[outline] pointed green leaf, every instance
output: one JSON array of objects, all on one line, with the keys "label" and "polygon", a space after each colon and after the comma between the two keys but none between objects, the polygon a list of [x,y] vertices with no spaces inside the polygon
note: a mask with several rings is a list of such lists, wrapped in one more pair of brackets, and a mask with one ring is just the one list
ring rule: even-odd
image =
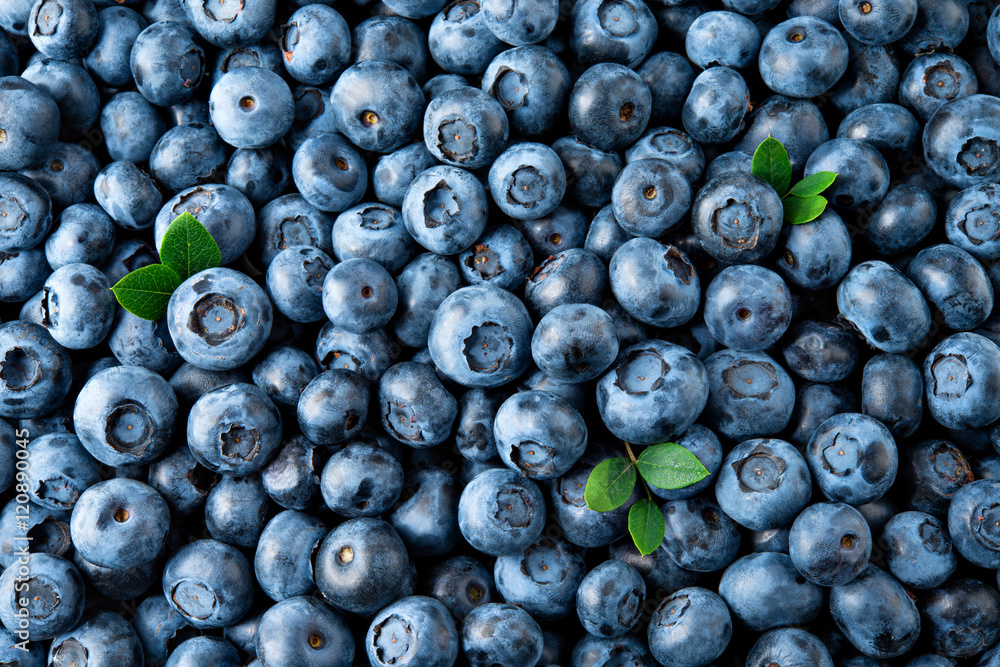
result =
[{"label": "pointed green leaf", "polygon": [[689,486],[709,475],[708,469],[687,449],[677,443],[663,443],[646,448],[637,459],[637,465],[640,473],[647,483],[662,489],[677,489]]},{"label": "pointed green leaf", "polygon": [[203,270],[219,266],[221,262],[221,252],[216,242],[209,232],[195,217],[185,212],[171,223],[164,234],[159,252],[162,263],[175,271],[182,281]]},{"label": "pointed green leaf", "polygon": [[637,474],[634,466],[629,459],[622,457],[616,457],[600,462],[592,471],[588,479],[584,495],[587,506],[592,510],[603,512],[614,510],[626,502],[634,489]]},{"label": "pointed green leaf", "polygon": [[111,288],[118,301],[126,310],[140,318],[153,321],[160,319],[166,315],[169,298],[182,281],[175,271],[169,267],[161,264],[152,264],[128,273]]},{"label": "pointed green leaf", "polygon": [[789,192],[791,196],[808,197],[820,194],[836,181],[837,173],[826,171],[820,171],[805,178],[794,185]]},{"label": "pointed green leaf", "polygon": [[788,191],[791,179],[791,164],[786,150],[779,141],[770,136],[758,145],[753,155],[751,169],[751,173],[772,185],[779,195],[783,197]]},{"label": "pointed green leaf", "polygon": [[655,551],[662,543],[665,535],[665,521],[661,511],[654,502],[648,499],[641,499],[631,506],[628,517],[628,529],[638,550],[643,557]]},{"label": "pointed green leaf", "polygon": [[826,199],[818,194],[810,197],[803,197],[791,196],[782,201],[783,205],[784,220],[791,224],[801,224],[809,222],[816,219],[825,209],[828,203]]}]

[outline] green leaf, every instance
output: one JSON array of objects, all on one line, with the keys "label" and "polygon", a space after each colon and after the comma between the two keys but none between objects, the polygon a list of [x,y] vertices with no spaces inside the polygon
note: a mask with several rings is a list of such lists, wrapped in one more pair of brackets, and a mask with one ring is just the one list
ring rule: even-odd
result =
[{"label": "green leaf", "polygon": [[677,489],[689,486],[708,476],[709,472],[693,454],[681,445],[674,443],[664,443],[647,447],[637,459],[638,470],[647,483],[662,489]]},{"label": "green leaf", "polygon": [[770,136],[758,145],[753,155],[751,169],[751,173],[769,183],[782,198],[788,191],[791,180],[791,164],[786,150],[779,141]]},{"label": "green leaf", "polygon": [[219,266],[221,262],[221,252],[215,240],[204,226],[192,215],[185,212],[171,223],[164,234],[159,252],[161,263],[173,269],[182,281],[203,270]]},{"label": "green leaf", "polygon": [[654,502],[648,499],[641,499],[631,506],[628,517],[628,528],[635,544],[641,555],[645,556],[653,552],[662,544],[665,534],[665,522],[661,511]]},{"label": "green leaf", "polygon": [[587,506],[592,510],[603,512],[614,510],[626,502],[634,489],[637,475],[635,467],[629,459],[622,457],[616,457],[600,462],[592,471],[588,479],[584,495]]},{"label": "green leaf", "polygon": [[161,264],[152,264],[128,273],[111,288],[118,301],[126,310],[140,318],[153,321],[160,319],[166,315],[169,298],[182,281],[176,272],[169,267]]},{"label": "green leaf", "polygon": [[826,199],[818,194],[810,197],[803,197],[791,196],[782,201],[783,205],[784,220],[791,224],[802,224],[815,220],[825,209],[828,203]]},{"label": "green leaf", "polygon": [[790,195],[804,198],[820,194],[836,181],[837,173],[826,171],[820,171],[805,178],[794,185],[789,192]]}]

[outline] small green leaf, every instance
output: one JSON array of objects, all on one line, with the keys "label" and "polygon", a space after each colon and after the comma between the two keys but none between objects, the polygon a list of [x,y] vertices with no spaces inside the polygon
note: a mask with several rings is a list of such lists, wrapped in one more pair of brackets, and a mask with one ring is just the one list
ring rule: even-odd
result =
[{"label": "small green leaf", "polygon": [[601,462],[592,471],[587,482],[584,495],[587,506],[592,510],[603,512],[614,510],[626,502],[634,489],[637,475],[634,465],[625,457],[614,457]]},{"label": "small green leaf", "polygon": [[783,197],[788,191],[791,180],[791,164],[786,150],[779,141],[770,136],[758,145],[753,155],[751,169],[752,174],[766,181],[777,191],[778,195]]},{"label": "small green leaf", "polygon": [[820,194],[836,181],[837,173],[826,171],[820,171],[805,178],[794,185],[789,192],[790,195],[804,198]]},{"label": "small green leaf", "polygon": [[662,489],[677,489],[689,486],[708,476],[709,472],[693,454],[681,445],[674,443],[663,443],[646,448],[637,459],[637,464],[640,474],[649,484]]},{"label": "small green leaf", "polygon": [[126,310],[140,318],[154,321],[166,316],[168,302],[172,294],[182,281],[175,271],[169,267],[161,264],[152,264],[128,273],[111,288],[118,301]]},{"label": "small green leaf", "polygon": [[654,502],[648,499],[641,499],[631,506],[628,517],[628,529],[638,550],[643,557],[655,551],[662,543],[665,535],[665,521],[661,511]]},{"label": "small green leaf", "polygon": [[791,224],[802,224],[815,220],[825,209],[828,203],[826,199],[818,194],[810,197],[803,197],[791,196],[783,201],[784,220]]},{"label": "small green leaf", "polygon": [[215,240],[204,226],[192,215],[185,212],[171,223],[164,234],[159,252],[161,263],[173,269],[180,278],[182,282],[191,276],[206,269],[221,265],[221,252]]}]

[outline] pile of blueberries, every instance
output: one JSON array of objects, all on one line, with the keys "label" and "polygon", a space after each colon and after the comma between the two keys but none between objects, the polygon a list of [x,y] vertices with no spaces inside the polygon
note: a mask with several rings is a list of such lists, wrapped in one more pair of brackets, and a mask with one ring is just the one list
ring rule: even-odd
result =
[{"label": "pile of blueberries", "polygon": [[[657,667],[1000,667],[1000,262],[1000,7],[992,0],[400,0],[0,0],[0,663],[5,667]],[[156,262],[167,225],[186,211],[218,242],[222,265],[193,274],[171,294],[164,319],[147,321],[122,308],[110,288],[128,273]],[[596,465],[667,441],[685,446],[711,475],[679,490],[638,484],[619,510],[590,510],[584,492]],[[822,170],[837,173],[822,215],[802,225],[784,222],[785,199],[753,170],[753,152],[770,135],[787,149],[793,182]],[[667,524],[662,545],[642,557],[629,533],[628,507],[649,494]]]}]

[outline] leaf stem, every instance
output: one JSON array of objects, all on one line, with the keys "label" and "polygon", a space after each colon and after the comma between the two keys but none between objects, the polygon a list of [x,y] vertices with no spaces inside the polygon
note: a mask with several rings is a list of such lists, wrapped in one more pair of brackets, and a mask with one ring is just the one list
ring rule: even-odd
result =
[{"label": "leaf stem", "polygon": [[647,496],[651,501],[653,498],[649,487],[638,468],[637,459],[630,447],[630,443],[626,441],[623,441],[628,455],[633,464],[636,468],[637,472],[637,476],[641,481]]}]

